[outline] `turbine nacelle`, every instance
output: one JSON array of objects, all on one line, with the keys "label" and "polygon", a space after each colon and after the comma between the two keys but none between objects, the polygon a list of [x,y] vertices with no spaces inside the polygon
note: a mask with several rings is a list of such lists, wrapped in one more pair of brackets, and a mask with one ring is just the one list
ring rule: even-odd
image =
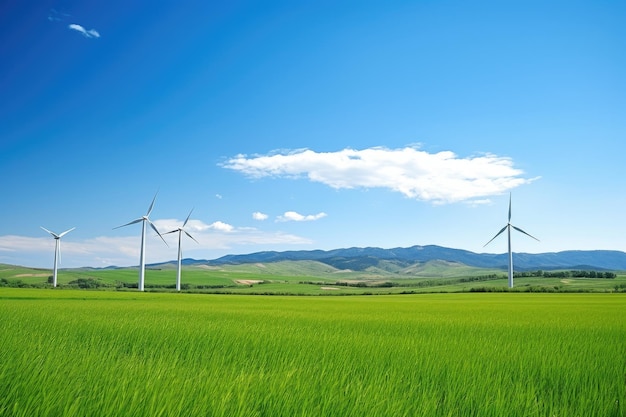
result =
[{"label": "turbine nacelle", "polygon": [[75,227],[74,227],[63,232],[59,234],[57,234],[41,226],[40,227],[40,228],[52,235],[55,239],[59,239],[68,233],[75,229]]},{"label": "turbine nacelle", "polygon": [[158,193],[155,195],[149,208],[147,214],[128,223],[113,228],[114,230],[120,228],[141,222],[147,222],[150,226],[157,234],[163,241],[167,246],[169,246],[161,234],[153,223],[150,219],[149,216],[152,211]]},{"label": "turbine nacelle", "polygon": [[520,228],[515,226],[511,223],[511,195],[510,197],[509,206],[508,217],[508,221],[506,225],[490,240],[482,247],[485,247],[495,239],[506,230],[512,228],[519,232],[520,232],[538,241],[540,240],[531,235]]},{"label": "turbine nacelle", "polygon": [[184,228],[188,222],[193,211],[193,209],[192,209],[183,223],[183,225],[175,229],[168,232],[162,234],[169,234],[177,232],[181,233],[183,232],[190,238],[198,243],[199,243],[192,235],[187,232]]}]

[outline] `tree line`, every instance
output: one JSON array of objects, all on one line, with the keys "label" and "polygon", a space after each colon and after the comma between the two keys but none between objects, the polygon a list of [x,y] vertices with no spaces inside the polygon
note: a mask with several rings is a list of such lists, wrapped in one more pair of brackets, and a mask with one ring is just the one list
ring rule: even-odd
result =
[{"label": "tree line", "polygon": [[560,271],[548,271],[537,270],[537,271],[515,272],[513,277],[534,277],[557,278],[590,278],[613,279],[617,277],[617,273],[606,271],[580,270]]}]

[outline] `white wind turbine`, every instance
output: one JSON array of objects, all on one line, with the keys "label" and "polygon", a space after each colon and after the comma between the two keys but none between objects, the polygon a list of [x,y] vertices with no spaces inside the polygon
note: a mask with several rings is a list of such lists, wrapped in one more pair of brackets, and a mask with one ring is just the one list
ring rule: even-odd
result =
[{"label": "white wind turbine", "polygon": [[76,228],[74,227],[59,234],[57,234],[41,226],[40,226],[43,230],[47,232],[53,236],[55,240],[55,252],[54,256],[53,279],[53,287],[57,287],[57,275],[58,263],[60,260],[61,251],[60,253],[60,241],[62,237]]},{"label": "white wind turbine", "polygon": [[538,239],[519,228],[511,224],[511,194],[510,196],[508,217],[508,221],[507,225],[502,228],[491,240],[484,245],[484,247],[490,243],[503,232],[508,229],[508,256],[509,260],[508,267],[508,284],[509,288],[513,288],[513,262],[511,244],[511,228],[512,228],[538,241]]},{"label": "white wind turbine", "polygon": [[181,286],[181,275],[182,253],[182,249],[181,245],[183,231],[186,235],[197,243],[200,243],[184,229],[193,211],[193,208],[181,227],[165,233],[163,234],[168,234],[178,232],[178,262],[177,273],[176,290],[180,292]]},{"label": "white wind turbine", "polygon": [[124,225],[118,226],[113,229],[115,229],[127,226],[133,224],[137,223],[142,222],[142,231],[141,244],[140,255],[139,278],[138,287],[139,291],[144,291],[145,271],[145,249],[146,227],[146,223],[148,223],[164,242],[167,246],[167,244],[158,230],[149,218],[155,202],[157,194],[156,193],[149,208],[147,214]]}]

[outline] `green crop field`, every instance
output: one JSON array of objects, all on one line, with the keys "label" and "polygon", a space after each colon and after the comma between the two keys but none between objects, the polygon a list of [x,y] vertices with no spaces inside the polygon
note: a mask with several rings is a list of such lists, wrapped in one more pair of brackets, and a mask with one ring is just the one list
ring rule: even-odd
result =
[{"label": "green crop field", "polygon": [[513,293],[437,294],[336,297],[314,297],[192,294],[0,288],[0,313],[3,321],[0,336],[0,416],[485,416],[626,416],[626,294],[547,294]]}]

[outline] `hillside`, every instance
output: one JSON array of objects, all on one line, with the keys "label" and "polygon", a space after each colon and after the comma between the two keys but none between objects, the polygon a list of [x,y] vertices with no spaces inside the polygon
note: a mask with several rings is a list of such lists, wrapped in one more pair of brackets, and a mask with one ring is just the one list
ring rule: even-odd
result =
[{"label": "hillside", "polygon": [[[375,247],[338,249],[326,251],[321,250],[303,251],[269,251],[240,255],[229,255],[213,260],[199,260],[187,259],[183,262],[187,265],[203,264],[212,266],[227,265],[250,264],[256,263],[265,264],[284,261],[317,261],[339,270],[364,271],[377,269],[388,272],[398,273],[418,267],[422,264],[432,261],[443,261],[453,264],[459,264],[470,267],[494,269],[506,269],[508,262],[508,254],[487,254],[432,245],[385,249]],[[619,251],[595,250],[593,251],[568,251],[536,254],[514,253],[514,263],[516,271],[569,269],[610,270],[626,270],[626,253]]]}]

